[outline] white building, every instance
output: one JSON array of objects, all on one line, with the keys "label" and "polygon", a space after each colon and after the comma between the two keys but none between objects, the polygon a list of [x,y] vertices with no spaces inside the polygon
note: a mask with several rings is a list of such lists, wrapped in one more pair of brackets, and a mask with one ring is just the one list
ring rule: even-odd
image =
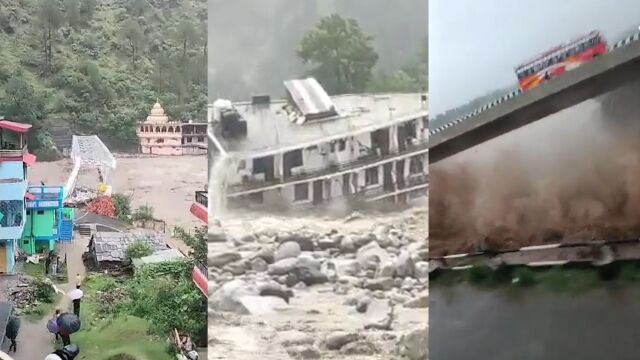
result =
[{"label": "white building", "polygon": [[227,204],[231,206],[276,208],[281,207],[319,205],[337,199],[359,202],[380,201],[404,202],[426,195],[428,166],[428,128],[426,94],[369,94],[328,96],[315,79],[285,81],[288,99],[275,101],[266,96],[253,97],[251,102],[232,103],[225,100],[218,100],[208,108],[213,138],[233,160],[225,175]]}]

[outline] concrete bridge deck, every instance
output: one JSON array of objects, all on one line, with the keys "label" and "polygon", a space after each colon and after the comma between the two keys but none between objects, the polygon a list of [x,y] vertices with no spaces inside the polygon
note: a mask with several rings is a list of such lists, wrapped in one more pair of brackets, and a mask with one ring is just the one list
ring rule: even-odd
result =
[{"label": "concrete bridge deck", "polygon": [[614,44],[606,55],[600,57],[526,92],[514,91],[456,120],[439,125],[430,123],[429,162],[434,163],[550,115],[589,99],[603,94],[640,78],[640,33],[636,33]]}]

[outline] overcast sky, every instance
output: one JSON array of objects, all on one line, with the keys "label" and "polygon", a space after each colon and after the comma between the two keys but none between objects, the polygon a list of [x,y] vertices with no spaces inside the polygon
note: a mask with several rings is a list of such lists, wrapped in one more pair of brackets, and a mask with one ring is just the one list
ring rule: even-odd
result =
[{"label": "overcast sky", "polygon": [[430,112],[434,115],[463,104],[496,89],[516,85],[517,81],[513,70],[516,65],[558,44],[594,30],[601,30],[608,42],[614,42],[640,25],[640,0],[481,0],[429,0],[429,68]]}]

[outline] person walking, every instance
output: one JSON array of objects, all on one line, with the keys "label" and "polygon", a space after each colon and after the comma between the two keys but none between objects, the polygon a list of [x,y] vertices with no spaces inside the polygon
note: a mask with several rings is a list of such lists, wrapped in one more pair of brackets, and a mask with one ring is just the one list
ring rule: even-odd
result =
[{"label": "person walking", "polygon": [[5,335],[9,339],[11,343],[8,351],[12,351],[15,353],[17,350],[17,342],[16,340],[19,332],[20,326],[20,319],[16,316],[12,315],[8,322],[6,326],[6,330]]},{"label": "person walking", "polygon": [[56,309],[54,314],[51,319],[47,322],[47,329],[52,333],[55,335],[55,339],[57,342],[60,338],[60,335],[57,323],[57,319],[60,314],[61,310],[60,309]]},{"label": "person walking", "polygon": [[80,284],[77,284],[76,287],[77,292],[78,290],[79,296],[75,297],[72,299],[73,305],[73,311],[76,316],[80,317],[80,305],[82,296],[82,292],[80,289]]},{"label": "person walking", "polygon": [[51,259],[51,257],[52,256],[48,255],[45,260],[45,275],[49,275]]}]

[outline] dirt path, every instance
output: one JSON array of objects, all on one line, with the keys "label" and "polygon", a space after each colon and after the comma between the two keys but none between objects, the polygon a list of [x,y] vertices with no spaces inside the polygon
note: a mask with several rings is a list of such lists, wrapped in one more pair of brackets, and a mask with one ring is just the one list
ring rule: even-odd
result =
[{"label": "dirt path", "polygon": [[[52,314],[46,314],[43,319],[37,322],[22,321],[20,332],[18,339],[18,350],[15,354],[11,354],[15,360],[37,360],[42,359],[53,350],[53,335],[48,332],[46,325]],[[67,274],[70,281],[66,284],[59,285],[59,289],[65,293],[75,287],[75,282],[76,274],[80,273],[84,278],[85,270],[82,260],[82,254],[85,250],[88,244],[89,238],[85,236],[77,236],[73,243],[67,244],[59,244],[58,248],[61,259],[67,256]],[[64,294],[56,307],[64,310],[71,310],[70,306],[71,304],[70,299]]]}]

